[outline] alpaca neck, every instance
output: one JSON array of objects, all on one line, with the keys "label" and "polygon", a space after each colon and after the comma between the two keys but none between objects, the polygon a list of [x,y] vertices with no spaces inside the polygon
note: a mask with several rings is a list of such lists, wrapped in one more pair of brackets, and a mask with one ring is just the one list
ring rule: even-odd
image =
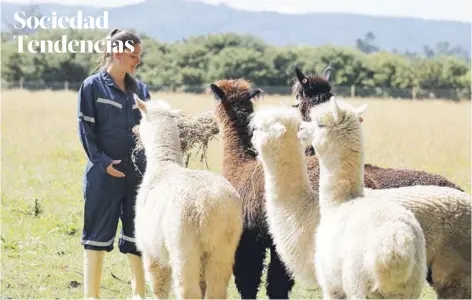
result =
[{"label": "alpaca neck", "polygon": [[[288,197],[293,197],[293,195],[297,195],[301,192],[312,192],[311,185],[307,172],[306,159],[304,153],[304,149],[299,142],[290,142],[285,143],[280,143],[284,146],[278,151],[275,147],[270,150],[272,153],[265,156],[263,161],[264,175],[269,180],[266,180],[266,188],[274,192],[277,197],[272,199],[276,201],[283,201]],[[305,197],[298,197],[296,201],[307,202],[307,206],[312,206],[314,202],[310,199]]]},{"label": "alpaca neck", "polygon": [[308,177],[303,147],[296,141],[286,141],[269,149],[270,153],[262,153],[261,157],[264,170],[267,219],[270,232],[273,237],[278,252],[282,259],[297,278],[309,285],[316,284],[314,266],[310,263],[314,250],[314,239],[316,227],[319,221],[319,210],[316,196],[311,187]]},{"label": "alpaca neck", "polygon": [[147,164],[147,168],[154,169],[153,167],[160,167],[164,165],[170,164],[183,165],[182,153],[178,147],[176,150],[175,145],[163,144],[155,145],[151,150],[146,152]]},{"label": "alpaca neck", "polygon": [[319,182],[319,196],[321,215],[325,212],[332,210],[343,203],[364,195],[364,168],[363,155],[362,151],[353,151],[351,148],[344,151],[339,151],[333,150],[327,155],[323,155],[318,152],[319,158],[320,173]]},{"label": "alpaca neck", "polygon": [[224,146],[223,163],[226,168],[231,169],[239,166],[244,162],[250,160],[255,161],[255,155],[253,150],[253,146],[251,142],[251,137],[252,135],[248,129],[249,123],[249,116],[247,115],[242,116],[235,116],[224,124],[222,129],[224,136]]},{"label": "alpaca neck", "polygon": [[157,170],[162,169],[163,165],[183,165],[183,158],[177,126],[168,126],[171,124],[164,123],[159,124],[159,126],[155,126],[155,135],[150,143],[145,147],[145,151],[147,163],[146,169],[153,170]]}]

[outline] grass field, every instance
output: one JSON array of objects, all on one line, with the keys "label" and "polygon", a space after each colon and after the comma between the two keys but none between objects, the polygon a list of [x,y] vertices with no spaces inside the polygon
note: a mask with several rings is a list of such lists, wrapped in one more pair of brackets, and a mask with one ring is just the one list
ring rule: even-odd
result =
[{"label": "grass field", "polygon": [[[3,298],[82,298],[82,248],[80,241],[83,208],[82,191],[82,176],[85,166],[85,155],[79,142],[77,131],[77,95],[71,92],[50,92],[3,91],[2,96],[2,166],[1,180],[2,194],[1,214],[2,228],[2,281],[1,286]],[[364,119],[366,146],[366,162],[400,168],[415,168],[443,175],[464,188],[470,193],[471,103],[452,103],[441,101],[421,101],[377,100],[355,99],[351,103],[369,103]],[[130,296],[129,277],[125,257],[116,250],[106,256],[102,285],[102,298],[125,298]],[[212,109],[214,105],[213,97],[181,94],[172,95],[155,93],[151,96],[165,99],[188,114],[194,114]],[[211,170],[218,172],[222,164],[221,141],[214,141],[209,148],[209,162]],[[305,289],[296,284],[291,298],[320,298],[319,291]],[[276,104],[282,101],[291,101],[290,97],[265,96],[258,105]],[[234,299],[239,297],[232,281],[229,296]],[[423,298],[435,298],[435,293],[426,287]],[[204,167],[199,161],[191,161],[194,168]],[[266,299],[265,288],[258,295]]]}]

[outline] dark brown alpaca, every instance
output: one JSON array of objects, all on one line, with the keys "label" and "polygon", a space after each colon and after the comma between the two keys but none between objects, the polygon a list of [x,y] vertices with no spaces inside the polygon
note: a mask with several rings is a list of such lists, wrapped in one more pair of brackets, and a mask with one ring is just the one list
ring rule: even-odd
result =
[{"label": "dark brown alpaca", "polygon": [[[455,184],[444,177],[436,174],[431,174],[423,171],[408,169],[383,168],[370,164],[365,164],[365,172],[369,174],[378,184],[380,188],[392,188],[405,186],[422,185],[430,185],[445,186],[457,189],[463,191],[460,187]],[[298,103],[292,106],[298,107],[304,121],[310,121],[309,111],[314,106],[328,101],[333,94],[331,91],[331,87],[329,80],[331,69],[328,67],[324,72],[322,76],[316,75],[305,76],[299,68],[295,68],[296,75],[292,89]],[[308,146],[305,152],[309,155],[314,155],[313,146]]]},{"label": "dark brown alpaca", "polygon": [[[420,170],[406,169],[383,168],[370,164],[365,164],[365,175],[373,179],[380,189],[393,188],[418,185],[427,185],[444,186],[454,188],[463,191],[460,187],[442,176],[425,172]],[[310,75],[306,76],[299,68],[295,68],[296,76],[292,87],[292,91],[296,98],[297,102],[293,107],[298,107],[304,121],[311,121],[309,116],[310,108],[317,105],[328,101],[333,94],[329,80],[331,69],[328,67],[324,72],[322,76],[318,75]],[[448,288],[434,285],[434,270],[429,269],[427,280],[433,287],[440,297],[442,289]],[[305,152],[308,156],[314,156],[315,154],[313,147],[309,146]]]},{"label": "dark brown alpaca", "polygon": [[[216,118],[222,130],[224,146],[222,173],[236,188],[240,194],[243,202],[244,212],[244,230],[235,256],[234,275],[237,288],[242,298],[256,298],[261,279],[266,250],[270,249],[271,260],[268,269],[266,292],[271,299],[287,299],[293,286],[294,282],[276,252],[275,246],[269,233],[265,217],[264,180],[264,174],[261,166],[257,161],[251,140],[252,134],[248,128],[250,115],[254,112],[254,106],[252,100],[261,94],[261,90],[252,88],[250,82],[240,79],[234,80],[221,80],[211,85],[211,90],[217,100],[216,109]],[[315,190],[318,190],[319,169],[317,157],[310,157],[308,164],[309,177]],[[366,176],[365,182],[367,187],[376,188],[375,182]]]}]

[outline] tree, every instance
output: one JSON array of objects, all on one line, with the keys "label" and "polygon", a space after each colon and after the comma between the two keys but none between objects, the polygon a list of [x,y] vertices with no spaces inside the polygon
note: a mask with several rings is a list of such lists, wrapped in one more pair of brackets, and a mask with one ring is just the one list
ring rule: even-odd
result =
[{"label": "tree", "polygon": [[[365,96],[382,95],[404,97],[411,97],[411,87],[418,87],[419,96],[444,96],[470,99],[470,64],[465,60],[453,55],[457,49],[446,44],[438,45],[439,51],[425,47],[425,52],[431,54],[429,59],[424,55],[395,53],[384,51],[375,51],[336,46],[273,46],[251,36],[231,34],[197,36],[184,41],[169,43],[162,43],[142,34],[144,53],[136,77],[144,82],[152,89],[168,88],[178,90],[201,92],[211,81],[227,78],[245,78],[269,92],[289,93],[294,75],[294,67],[299,66],[307,73],[321,74],[329,64],[333,69],[330,80],[336,93],[342,93],[343,87],[356,86],[356,94]],[[97,67],[97,59],[104,56],[100,53],[18,53],[16,40],[8,40],[2,44],[2,81],[17,83],[22,77],[27,81],[43,81],[49,86],[67,81],[73,89]],[[90,40],[94,42],[104,38],[108,32],[97,30],[41,30],[31,35],[28,39],[59,41],[62,35],[67,35],[68,40]],[[367,45],[372,46],[373,34],[366,34]],[[343,92],[351,93],[349,88]]]},{"label": "tree", "polygon": [[375,46],[373,43],[375,39],[375,36],[373,32],[369,31],[364,38],[365,39],[359,39],[361,38],[356,39],[356,47],[361,51],[367,54],[379,51],[379,47]]},{"label": "tree", "polygon": [[242,48],[230,47],[231,48],[226,48],[220,51],[218,55],[214,56],[209,65],[209,74],[211,74],[208,79],[212,81],[223,78],[244,78],[249,79],[259,85],[265,85],[269,84],[268,76],[271,66],[262,53],[250,48],[246,49]]}]

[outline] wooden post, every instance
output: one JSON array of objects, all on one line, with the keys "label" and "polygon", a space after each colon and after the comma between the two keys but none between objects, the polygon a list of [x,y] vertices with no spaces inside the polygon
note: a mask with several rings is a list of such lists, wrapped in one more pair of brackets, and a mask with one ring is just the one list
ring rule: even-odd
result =
[{"label": "wooden post", "polygon": [[412,88],[412,99],[415,100],[416,100],[416,88],[414,85]]},{"label": "wooden post", "polygon": [[354,98],[355,96],[355,85],[351,85],[351,98]]},{"label": "wooden post", "polygon": [[20,89],[23,89],[24,85],[24,78],[22,77],[19,82],[19,85]]},{"label": "wooden post", "polygon": [[68,81],[65,81],[64,84],[64,89],[67,90],[69,89],[69,85]]}]

